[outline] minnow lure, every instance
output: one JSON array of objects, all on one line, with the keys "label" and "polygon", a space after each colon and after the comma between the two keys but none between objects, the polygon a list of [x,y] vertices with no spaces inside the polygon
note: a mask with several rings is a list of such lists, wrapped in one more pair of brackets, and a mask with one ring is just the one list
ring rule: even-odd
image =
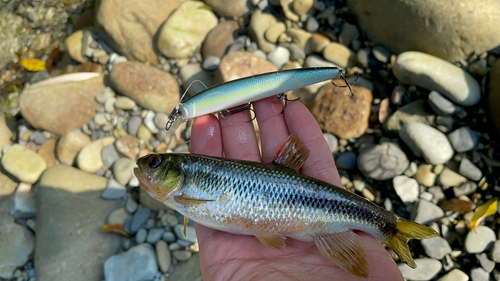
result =
[{"label": "minnow lure", "polygon": [[322,68],[313,68],[293,69],[261,74],[230,81],[210,88],[200,92],[195,95],[180,101],[170,115],[166,125],[167,132],[171,134],[184,122],[190,119],[204,115],[225,110],[229,108],[244,104],[282,93],[288,91],[334,78],[338,76],[345,77],[344,71],[336,67],[326,67]]},{"label": "minnow lure", "polygon": [[265,245],[274,249],[284,249],[286,236],[303,241],[314,241],[320,252],[345,270],[358,277],[368,278],[369,273],[364,251],[354,230],[360,230],[370,234],[384,243],[398,254],[401,260],[407,263],[410,267],[415,268],[416,264],[411,256],[407,242],[411,239],[425,239],[438,235],[428,227],[406,220],[347,190],[297,172],[307,158],[309,151],[296,135],[292,135],[282,147],[272,163],[260,163],[196,155],[171,153],[147,155],[137,160],[138,168],[133,169],[142,186],[151,196],[185,216],[185,226],[188,218],[208,227],[236,234],[254,235]]}]

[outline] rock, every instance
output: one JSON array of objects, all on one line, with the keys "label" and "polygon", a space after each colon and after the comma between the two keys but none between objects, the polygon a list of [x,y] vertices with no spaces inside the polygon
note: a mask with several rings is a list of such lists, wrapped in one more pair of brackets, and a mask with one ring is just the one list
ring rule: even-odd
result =
[{"label": "rock", "polygon": [[456,186],[461,184],[467,182],[467,179],[446,167],[445,167],[442,172],[438,175],[439,182],[442,186],[447,187]]},{"label": "rock", "polygon": [[37,216],[35,261],[37,268],[35,272],[37,280],[102,280],[104,276],[102,265],[108,256],[112,255],[119,249],[121,237],[102,232],[100,227],[105,224],[107,216],[120,205],[120,201],[107,201],[100,198],[102,192],[106,186],[107,179],[99,176],[93,175],[65,165],[57,165],[47,169],[40,180],[37,196],[38,208]]},{"label": "rock", "polygon": [[33,252],[35,240],[32,233],[25,227],[15,223],[6,223],[0,225],[1,238],[0,241],[0,278],[5,278],[7,279],[14,278],[14,273],[18,267],[23,266],[29,259]]},{"label": "rock", "polygon": [[107,199],[119,199],[124,197],[127,192],[127,190],[124,185],[119,184],[119,183],[112,178],[108,180],[108,183],[105,190],[104,190],[102,194],[102,198]]},{"label": "rock", "polygon": [[161,220],[162,221],[162,225],[166,227],[175,227],[179,222],[176,216],[172,214],[168,214],[168,213],[164,215]]},{"label": "rock", "polygon": [[489,260],[485,252],[480,254],[476,254],[476,257],[479,262],[480,262],[481,266],[486,272],[491,273],[495,267],[495,262]]},{"label": "rock", "polygon": [[375,145],[367,148],[361,152],[358,158],[358,167],[360,170],[366,177],[378,180],[385,180],[393,178],[398,175],[400,175],[405,171],[409,164],[409,161],[404,153],[395,143],[386,142],[381,144]]},{"label": "rock", "polygon": [[453,190],[456,197],[460,197],[460,196],[473,194],[477,189],[477,184],[473,182],[467,182],[463,184],[462,185],[453,187]]},{"label": "rock", "polygon": [[429,95],[428,99],[430,107],[439,115],[446,116],[451,115],[458,111],[459,107],[454,104],[440,94],[436,91],[432,91]]},{"label": "rock", "polygon": [[119,224],[123,225],[127,219],[131,217],[129,213],[122,207],[120,207],[112,212],[109,216],[107,221],[109,225],[110,224]]},{"label": "rock", "polygon": [[277,71],[277,68],[271,63],[265,60],[258,58],[251,54],[247,52],[234,52],[225,56],[222,60],[217,71],[216,81],[226,82],[240,78],[246,77],[260,73],[264,73],[268,72]]},{"label": "rock", "polygon": [[490,249],[496,240],[495,232],[490,228],[482,225],[476,227],[476,231],[469,231],[465,239],[464,246],[467,253],[475,254],[476,253],[481,253],[486,250]]},{"label": "rock", "polygon": [[184,225],[182,224],[178,224],[173,228],[174,232],[179,239],[187,241],[191,243],[195,243],[197,240],[197,238],[195,230],[193,226],[189,226],[189,224],[186,228],[186,238],[184,235]]},{"label": "rock", "polygon": [[330,39],[327,37],[320,34],[313,34],[310,39],[309,41],[309,45],[314,53],[322,53],[324,48],[326,48],[330,43]]},{"label": "rock", "polygon": [[435,90],[442,94],[454,102],[464,106],[470,106],[474,105],[479,101],[481,94],[479,84],[470,74],[458,67],[446,61],[423,53],[415,52],[406,52],[399,55],[394,65],[393,70],[394,75],[402,82],[419,86],[429,90]]},{"label": "rock", "polygon": [[440,260],[446,256],[446,255],[450,254],[452,250],[447,240],[441,237],[432,237],[432,238],[420,240],[420,242],[422,245],[424,249],[426,254],[431,258]]},{"label": "rock", "polygon": [[474,149],[477,143],[477,135],[472,131],[471,131],[469,127],[462,127],[458,129],[449,134],[448,137],[452,145],[455,150],[456,151],[460,153],[468,151]]},{"label": "rock", "polygon": [[[406,176],[400,175],[393,178],[393,185],[396,192],[403,202],[404,203],[412,203],[416,201],[419,195],[419,187],[418,182],[414,179],[408,177]],[[431,256],[429,257],[436,258]],[[442,258],[437,258],[440,259]]]},{"label": "rock", "polygon": [[425,186],[430,187],[434,185],[437,177],[437,175],[432,171],[433,169],[432,165],[426,164],[422,164],[418,167],[417,172],[414,177],[419,183]]},{"label": "rock", "polygon": [[397,264],[404,278],[408,280],[420,280],[424,281],[433,279],[442,269],[441,261],[440,263],[438,260],[426,258],[419,258],[414,260],[417,266],[415,269],[410,268],[410,267],[403,263]]},{"label": "rock", "polygon": [[5,7],[0,15],[1,19],[0,25],[2,32],[0,35],[0,69],[4,69],[5,66],[14,59],[16,58],[16,54],[23,46],[24,37],[20,31],[24,28],[25,24],[23,19],[24,18],[13,13],[8,11],[9,7]]},{"label": "rock", "polygon": [[128,213],[132,213],[131,214],[136,212],[138,208],[138,205],[134,198],[129,194],[125,202],[125,208]]},{"label": "rock", "polygon": [[294,0],[292,4],[293,11],[298,15],[300,16],[304,15],[313,7],[314,1],[312,0]]},{"label": "rock", "polygon": [[159,240],[156,245],[156,249],[158,264],[159,268],[162,273],[167,273],[172,265],[171,254],[168,248],[168,246],[166,242],[162,240]]},{"label": "rock", "polygon": [[110,80],[113,87],[123,94],[127,96],[146,109],[163,112],[171,112],[179,100],[179,87],[174,77],[170,74],[162,71],[154,67],[134,62],[126,62],[115,65],[110,72]]},{"label": "rock", "polygon": [[[181,78],[183,82],[183,88],[186,89],[188,94],[193,95],[198,93],[206,89],[206,87],[212,87],[214,83],[213,82],[213,74],[205,70],[203,70],[199,63],[193,64],[188,64],[182,67],[179,73]],[[164,129],[166,123],[162,123],[164,124],[160,128]],[[203,83],[199,83],[200,80]]]},{"label": "rock", "polygon": [[20,108],[23,116],[34,128],[38,128],[46,130],[58,135],[62,135],[80,127],[88,123],[94,118],[95,111],[100,106],[95,100],[95,96],[104,90],[103,75],[86,80],[71,82],[51,84],[39,84],[42,83],[52,83],[52,81],[59,81],[66,78],[71,79],[83,73],[76,73],[61,76],[42,81],[24,90],[20,97]]},{"label": "rock", "polygon": [[469,276],[462,271],[458,269],[455,268],[445,275],[438,279],[438,281],[467,281],[469,280]]},{"label": "rock", "polygon": [[214,71],[218,67],[221,61],[221,59],[217,57],[213,56],[210,56],[203,60],[202,68],[205,70],[212,71]]},{"label": "rock", "polygon": [[432,203],[425,200],[419,200],[414,207],[411,214],[411,220],[421,224],[428,224],[437,220],[444,216],[444,211],[436,205]]},{"label": "rock", "polygon": [[290,57],[290,53],[288,49],[284,47],[278,45],[275,49],[268,53],[268,60],[274,64],[278,69],[281,69],[284,64],[289,61]]},{"label": "rock", "polygon": [[335,160],[336,166],[340,169],[352,169],[356,166],[357,160],[357,154],[351,151],[346,151],[335,155]]},{"label": "rock", "polygon": [[454,152],[448,140],[444,134],[434,128],[424,124],[418,123],[408,123],[403,126],[399,133],[400,138],[408,145],[414,154],[419,157],[423,157],[426,161],[428,163],[436,165],[445,163],[453,157]]},{"label": "rock", "polygon": [[207,58],[213,56],[218,58],[222,58],[231,44],[234,42],[235,34],[239,27],[238,23],[232,20],[228,20],[219,24],[208,33],[204,41],[202,51],[203,58]]},{"label": "rock", "polygon": [[146,241],[151,244],[154,244],[158,242],[162,237],[165,231],[165,229],[161,228],[154,228],[149,231]]},{"label": "rock", "polygon": [[328,145],[331,152],[333,153],[337,150],[338,144],[338,140],[333,134],[327,133],[323,133],[323,135]]},{"label": "rock", "polygon": [[199,264],[200,263],[199,254],[195,253],[197,254],[193,254],[191,258],[187,261],[186,262],[178,263],[175,267],[176,270],[170,275],[169,279],[172,280],[199,280],[203,277],[202,276],[201,270]]},{"label": "rock", "polygon": [[356,26],[348,23],[344,23],[342,27],[342,29],[339,35],[338,42],[346,46],[349,46],[353,40],[357,39],[359,36],[359,32]]},{"label": "rock", "polygon": [[144,227],[148,219],[151,212],[150,209],[149,209],[145,207],[139,210],[133,215],[131,225],[131,234],[137,232],[140,228]]},{"label": "rock", "polygon": [[[321,87],[316,96],[314,105],[311,110],[312,113],[318,122],[322,130],[332,133],[341,138],[356,138],[362,135],[368,127],[371,104],[373,97],[371,91],[363,87],[353,85],[351,86],[355,99],[351,98],[350,89],[336,87],[330,83]],[[344,83],[339,80],[333,80],[337,84]]]},{"label": "rock", "polygon": [[265,38],[264,34],[270,27],[274,26],[277,22],[274,16],[268,13],[263,13],[259,10],[255,10],[252,14],[250,21],[249,30],[249,34],[253,41],[257,42],[259,49],[267,53],[271,52],[275,48],[275,44],[268,42]]},{"label": "rock", "polygon": [[498,133],[500,130],[500,60],[497,59],[495,63],[491,67],[490,72],[489,87],[488,104],[489,112],[491,119],[495,125]]},{"label": "rock", "polygon": [[106,87],[104,90],[95,97],[96,101],[101,104],[105,104],[109,99],[114,98],[116,94],[115,93],[110,87]]},{"label": "rock", "polygon": [[281,22],[278,22],[265,31],[264,35],[266,40],[273,43],[277,43],[279,38],[286,30],[286,28],[285,23]]},{"label": "rock", "polygon": [[205,0],[206,3],[211,6],[216,13],[221,16],[228,17],[240,17],[244,15],[250,11],[251,4],[249,0]]},{"label": "rock", "polygon": [[490,256],[493,261],[497,263],[499,263],[500,261],[500,240],[496,240],[498,241],[495,241],[491,249]]},{"label": "rock", "polygon": [[168,58],[186,58],[192,55],[196,49],[200,47],[207,33],[219,23],[216,17],[210,10],[205,8],[203,2],[197,1],[188,1],[177,8],[170,16],[160,30],[157,44],[160,52]]},{"label": "rock", "polygon": [[164,210],[169,209],[166,205],[153,198],[142,188],[140,188],[139,192],[140,198],[140,202],[146,207],[152,210]]},{"label": "rock", "polygon": [[472,281],[488,281],[490,280],[489,275],[489,273],[482,268],[478,267],[472,269],[470,274],[471,278]]},{"label": "rock", "polygon": [[11,144],[11,140],[10,140],[13,134],[7,125],[5,116],[4,115],[0,115],[0,158],[2,155],[2,151],[4,147]]},{"label": "rock", "polygon": [[67,48],[68,52],[72,59],[78,62],[83,63],[87,62],[87,58],[86,60],[82,55],[82,44],[83,32],[82,30],[78,30],[66,38],[64,43]]},{"label": "rock", "polygon": [[136,105],[136,103],[131,99],[127,97],[118,97],[114,105],[116,108],[125,110],[129,110],[133,109]]},{"label": "rock", "polygon": [[78,155],[77,159],[77,163],[78,167],[84,171],[91,173],[94,173],[103,167],[104,165],[101,155],[101,152],[104,147],[110,145],[115,141],[115,137],[104,137],[106,138],[99,139],[87,145],[82,149]]},{"label": "rock", "polygon": [[140,140],[132,135],[128,135],[116,140],[115,145],[116,148],[119,153],[131,159],[136,159],[136,158],[139,153],[139,146]]},{"label": "rock", "polygon": [[350,49],[341,44],[335,42],[331,42],[327,47],[323,49],[323,57],[327,60],[342,68],[350,68],[355,65],[356,56]]},{"label": "rock", "polygon": [[475,181],[479,181],[482,177],[482,173],[480,169],[475,166],[471,161],[466,158],[462,158],[459,168],[459,173],[464,176],[470,179]]},{"label": "rock", "polygon": [[183,250],[178,250],[173,252],[173,256],[178,260],[181,261],[185,261],[191,258],[192,254],[191,251]]},{"label": "rock", "polygon": [[388,50],[383,47],[384,46],[376,45],[372,50],[372,52],[375,58],[379,61],[383,63],[388,63],[390,58],[391,54]]},{"label": "rock", "polygon": [[[11,194],[15,191],[18,185],[18,184],[5,174],[5,172],[1,166],[0,164],[0,202],[1,204],[3,198],[9,198]],[[1,220],[0,222],[0,227],[1,225]]]},{"label": "rock", "polygon": [[139,116],[133,116],[128,120],[127,127],[127,131],[130,135],[134,136],[137,135],[139,129],[142,124],[143,119]]},{"label": "rock", "polygon": [[153,38],[160,27],[173,11],[177,9],[185,0],[171,0],[156,2],[145,2],[105,0],[99,3],[96,13],[96,24],[98,28],[98,33],[122,54],[126,56],[128,59],[155,64],[158,60],[153,47]]},{"label": "rock", "polygon": [[29,141],[30,141],[38,145],[41,145],[47,141],[47,139],[44,134],[40,131],[33,131],[33,132],[29,137]]},{"label": "rock", "polygon": [[52,166],[56,164],[58,164],[55,154],[56,140],[54,139],[50,139],[40,146],[40,147],[37,153],[43,158],[44,158],[47,168]]},{"label": "rock", "polygon": [[25,147],[18,144],[14,144],[7,150],[1,159],[1,163],[6,171],[18,179],[23,182],[30,183],[35,183],[39,177],[46,168],[46,164],[44,158],[39,155],[35,152]]},{"label": "rock", "polygon": [[156,260],[156,254],[152,246],[148,244],[141,244],[131,248],[127,251],[117,255],[112,256],[105,261],[104,266],[104,273],[106,280],[120,281],[133,280],[153,280],[156,274],[158,267]]},{"label": "rock", "polygon": [[141,124],[137,133],[137,137],[142,141],[145,143],[149,143],[150,141],[153,137],[151,132],[146,126]]},{"label": "rock", "polygon": [[[292,44],[289,45],[289,49],[291,54],[290,58],[292,61],[296,61],[303,60],[306,58],[305,52],[298,47],[297,44],[292,43]],[[301,67],[301,65],[298,66]]]},{"label": "rock", "polygon": [[384,129],[390,133],[398,133],[401,128],[404,124],[411,123],[420,123],[430,125],[434,118],[432,114],[429,107],[424,100],[417,100],[417,101],[409,103],[401,107],[390,116],[384,124]]},{"label": "rock", "polygon": [[109,168],[120,158],[113,144],[104,147],[103,148],[101,152],[101,156],[105,167]]},{"label": "rock", "polygon": [[21,182],[18,187],[14,195],[13,200],[13,204],[10,209],[10,214],[15,218],[32,218],[36,216],[37,209],[36,202],[36,193],[32,190],[32,186],[33,185]]},{"label": "rock", "polygon": [[319,22],[313,17],[309,17],[306,22],[306,24],[305,29],[309,32],[316,32],[319,28]]},{"label": "rock", "polygon": [[[373,41],[383,44],[397,53],[414,50],[426,53],[451,61],[458,61],[466,58],[471,52],[482,53],[495,47],[500,44],[500,33],[494,28],[500,24],[500,20],[495,17],[496,13],[490,8],[498,4],[494,1],[482,1],[472,2],[462,5],[448,5],[440,1],[411,3],[388,0],[377,3],[366,1],[348,1],[349,8],[356,16],[362,28]],[[471,9],[475,11],[475,15],[470,14]],[[393,31],[388,35],[387,30]],[[460,19],[459,24],[455,19]]]},{"label": "rock", "polygon": [[117,182],[121,185],[125,185],[131,180],[134,175],[133,173],[133,169],[136,165],[134,160],[126,158],[119,158],[114,164],[112,168],[114,178],[115,178]]},{"label": "rock", "polygon": [[292,42],[296,44],[306,55],[312,54],[312,50],[310,45],[309,42],[312,36],[312,34],[302,29],[294,28],[291,28],[287,29],[286,33],[291,39],[292,37]]},{"label": "rock", "polygon": [[142,228],[138,230],[135,237],[137,245],[145,242],[147,237],[147,230],[144,228]]},{"label": "rock", "polygon": [[170,243],[175,242],[177,239],[174,233],[173,233],[169,231],[168,231],[163,234],[162,238],[165,242]]},{"label": "rock", "polygon": [[71,166],[75,162],[75,158],[82,148],[86,146],[92,142],[89,136],[81,132],[75,131],[71,131],[64,135],[60,138],[57,147],[57,157],[61,163]]},{"label": "rock", "polygon": [[338,67],[338,66],[326,60],[319,56],[315,55],[309,55],[306,59],[304,63],[304,67],[310,67],[308,68],[317,67]]}]

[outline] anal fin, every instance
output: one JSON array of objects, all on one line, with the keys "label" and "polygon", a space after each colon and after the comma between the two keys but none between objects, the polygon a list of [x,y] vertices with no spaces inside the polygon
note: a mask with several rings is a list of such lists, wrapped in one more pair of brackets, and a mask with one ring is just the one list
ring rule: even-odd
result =
[{"label": "anal fin", "polygon": [[205,199],[193,198],[185,194],[181,194],[183,195],[175,196],[174,198],[175,202],[182,205],[186,206],[186,207],[192,204],[197,205],[205,203],[215,201],[213,200]]},{"label": "anal fin", "polygon": [[356,276],[366,279],[368,278],[368,263],[363,249],[360,244],[358,236],[354,232],[349,230],[344,232],[329,234],[314,236],[314,242],[321,253],[330,259],[343,269]]},{"label": "anal fin", "polygon": [[278,233],[266,233],[261,232],[257,233],[253,233],[264,245],[272,249],[284,249],[285,247],[285,241],[286,237]]},{"label": "anal fin", "polygon": [[293,134],[288,137],[286,141],[283,145],[278,151],[276,156],[273,160],[273,163],[279,165],[284,166],[290,168],[294,170],[298,170],[304,164],[307,159],[309,155],[309,151],[304,144],[297,135]]}]

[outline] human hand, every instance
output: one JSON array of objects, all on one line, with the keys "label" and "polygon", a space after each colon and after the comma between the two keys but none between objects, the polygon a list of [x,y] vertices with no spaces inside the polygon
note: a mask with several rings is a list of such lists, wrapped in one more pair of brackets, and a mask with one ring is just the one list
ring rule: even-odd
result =
[{"label": "human hand", "polygon": [[[297,134],[310,151],[309,157],[301,169],[301,173],[342,187],[332,155],[316,121],[306,107],[298,102],[290,102],[282,115],[283,104],[274,97],[252,103],[260,130],[262,156],[260,153],[253,124],[247,121],[251,119],[249,110],[235,114],[226,119],[208,115],[197,118],[193,124],[191,142],[191,153],[205,155],[261,162],[271,162],[278,150],[290,134]],[[265,247],[255,236],[237,235],[208,228],[195,223],[195,227],[200,249],[200,262],[204,280],[334,280],[338,281],[365,280],[352,275],[321,254],[313,242],[302,242],[290,238],[286,239],[286,250],[275,250]],[[401,273],[393,260],[380,243],[373,237],[363,232],[357,232],[365,252],[369,267],[369,280],[403,280]]]}]

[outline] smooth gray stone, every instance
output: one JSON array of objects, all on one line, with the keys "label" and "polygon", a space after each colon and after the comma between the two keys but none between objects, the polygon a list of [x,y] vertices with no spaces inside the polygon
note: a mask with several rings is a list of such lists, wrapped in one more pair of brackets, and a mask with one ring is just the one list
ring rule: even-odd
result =
[{"label": "smooth gray stone", "polygon": [[149,231],[146,241],[151,244],[154,244],[160,240],[165,232],[165,229],[161,228],[154,228]]},{"label": "smooth gray stone", "polygon": [[462,127],[458,129],[449,134],[448,137],[455,151],[459,152],[459,153],[468,151],[474,149],[477,143],[477,135],[468,127]]},{"label": "smooth gray stone", "polygon": [[445,115],[443,116],[451,115],[457,111],[458,107],[450,101],[444,97],[436,91],[432,91],[429,95],[428,99],[430,107],[439,115]]},{"label": "smooth gray stone", "polygon": [[466,158],[462,158],[459,168],[459,173],[464,176],[470,179],[475,181],[479,181],[482,177],[482,171],[476,166],[468,159]]},{"label": "smooth gray stone", "polygon": [[130,229],[132,234],[139,230],[141,228],[145,226],[149,218],[151,212],[149,208],[143,208],[139,210],[133,215]]},{"label": "smooth gray stone", "polygon": [[306,24],[305,29],[310,32],[316,32],[318,30],[319,26],[319,24],[317,20],[313,17],[309,17],[306,22]]},{"label": "smooth gray stone", "polygon": [[486,250],[490,249],[496,240],[496,236],[494,231],[491,228],[484,226],[479,225],[476,229],[476,231],[470,231],[466,236],[464,244],[465,252],[474,254],[477,253],[481,253]]},{"label": "smooth gray stone", "polygon": [[387,180],[403,173],[409,165],[409,161],[405,153],[396,144],[389,142],[384,142],[384,143],[372,146],[365,149],[361,152],[357,160],[358,167],[360,170],[366,177],[378,180]]},{"label": "smooth gray stone", "polygon": [[35,131],[29,136],[29,140],[34,142],[35,144],[40,145],[44,143],[47,139],[43,133],[39,131]]},{"label": "smooth gray stone", "polygon": [[416,265],[417,263],[417,268],[413,269],[407,265],[403,263],[397,264],[404,278],[408,280],[416,280],[425,281],[433,279],[439,272],[442,268],[441,262],[438,261],[438,260],[426,258],[420,258],[415,260]]},{"label": "smooth gray stone", "polygon": [[473,268],[470,273],[471,281],[488,281],[490,280],[489,277],[490,274],[482,268],[478,267],[477,268]]},{"label": "smooth gray stone", "polygon": [[136,136],[137,132],[138,132],[139,128],[142,123],[143,122],[141,117],[139,116],[133,116],[128,120],[127,125],[127,130],[128,134],[135,136]]},{"label": "smooth gray stone", "polygon": [[104,165],[109,168],[119,159],[120,159],[120,157],[114,145],[108,145],[102,148],[101,155]]},{"label": "smooth gray stone", "polygon": [[447,240],[441,237],[432,237],[432,238],[420,240],[421,244],[423,247],[427,255],[432,258],[437,259],[439,260],[443,258],[448,254],[450,254],[452,250]]},{"label": "smooth gray stone", "polygon": [[147,230],[144,228],[142,228],[138,230],[136,234],[136,242],[137,244],[141,244],[145,242],[148,234]]},{"label": "smooth gray stone", "polygon": [[141,280],[153,280],[158,270],[158,267],[156,259],[156,254],[153,248],[150,244],[141,244],[131,248],[127,251],[117,255],[108,258],[104,264],[104,270],[106,281],[118,281]]},{"label": "smooth gray stone", "polygon": [[491,273],[495,267],[495,262],[488,259],[487,255],[486,253],[482,253],[480,254],[476,254],[476,257],[480,263],[482,268],[489,273]]},{"label": "smooth gray stone", "polygon": [[356,166],[357,158],[357,154],[351,151],[346,151],[335,155],[335,162],[337,167],[341,169],[351,169],[355,167]]},{"label": "smooth gray stone", "polygon": [[474,182],[470,182],[470,181],[454,187],[453,186],[453,190],[456,197],[459,197],[463,195],[469,195],[473,193],[477,190],[477,184]]},{"label": "smooth gray stone", "polygon": [[176,265],[172,275],[170,275],[169,280],[186,280],[201,281],[202,276],[201,271],[200,265],[199,254],[195,252],[190,259],[184,262],[181,262]]},{"label": "smooth gray stone", "polygon": [[202,68],[206,70],[211,71],[216,70],[219,65],[221,61],[221,59],[212,55],[204,60],[202,64]]},{"label": "smooth gray stone", "polygon": [[122,198],[126,195],[127,191],[126,187],[120,184],[115,180],[111,177],[108,181],[106,189],[104,190],[102,194],[102,198],[107,199],[118,199]]},{"label": "smooth gray stone", "polygon": [[162,240],[163,240],[168,243],[172,243],[176,241],[177,238],[176,238],[175,234],[169,231],[163,233]]},{"label": "smooth gray stone", "polygon": [[421,224],[428,224],[438,220],[444,216],[444,211],[436,205],[430,202],[423,200],[419,200],[414,207],[411,214],[411,220]]}]

